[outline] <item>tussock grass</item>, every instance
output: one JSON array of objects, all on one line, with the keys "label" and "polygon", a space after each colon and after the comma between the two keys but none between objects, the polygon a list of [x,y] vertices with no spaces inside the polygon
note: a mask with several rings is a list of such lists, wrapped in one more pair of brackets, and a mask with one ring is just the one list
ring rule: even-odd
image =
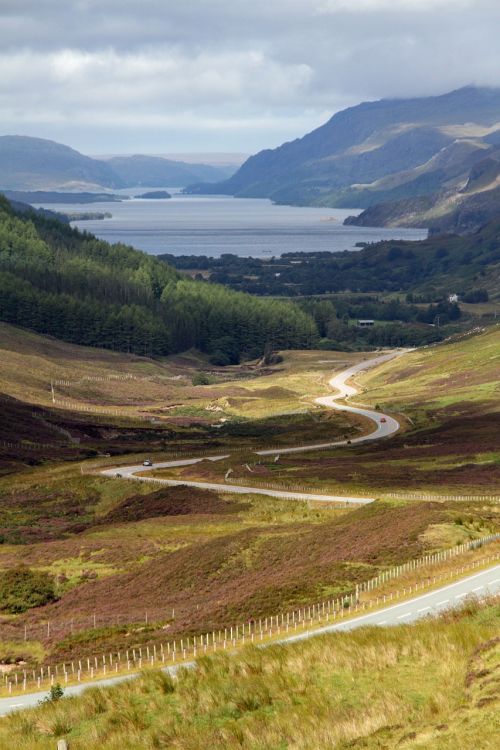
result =
[{"label": "tussock grass", "polygon": [[141,679],[108,690],[90,689],[81,696],[5,718],[0,724],[0,747],[8,747],[8,739],[16,736],[16,748],[38,750],[53,749],[56,737],[66,736],[72,750],[97,747],[107,750],[151,750],[156,749],[197,750],[201,748],[258,750],[319,750],[323,748],[449,748],[462,747],[493,748],[500,694],[499,689],[500,653],[498,634],[500,607],[497,599],[482,607],[471,599],[460,612],[447,614],[438,621],[426,620],[415,625],[386,628],[370,628],[318,637],[299,644],[261,649],[249,648],[237,656],[223,655],[200,659],[195,670],[180,670],[177,680],[159,671],[145,672]]}]

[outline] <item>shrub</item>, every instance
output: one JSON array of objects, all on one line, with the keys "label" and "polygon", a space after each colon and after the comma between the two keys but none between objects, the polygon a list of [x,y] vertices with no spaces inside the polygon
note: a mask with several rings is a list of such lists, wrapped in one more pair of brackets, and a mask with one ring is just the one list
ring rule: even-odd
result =
[{"label": "shrub", "polygon": [[0,576],[0,609],[12,613],[21,613],[33,607],[41,606],[57,599],[54,586],[54,578],[47,573],[35,570],[22,566],[3,572]]},{"label": "shrub", "polygon": [[211,382],[211,378],[207,373],[203,372],[198,372],[193,375],[192,380],[192,385],[196,386],[201,385],[209,385]]}]

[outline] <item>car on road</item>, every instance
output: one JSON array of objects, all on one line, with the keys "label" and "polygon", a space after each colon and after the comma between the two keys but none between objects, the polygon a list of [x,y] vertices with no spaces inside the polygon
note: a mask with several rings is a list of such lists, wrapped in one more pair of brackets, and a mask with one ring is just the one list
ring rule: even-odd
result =
[{"label": "car on road", "polygon": [[120,473],[116,473],[115,476],[115,478],[122,478],[122,474]]},{"label": "car on road", "polygon": [[146,460],[143,462],[143,466],[151,467],[153,465],[151,460]]},{"label": "car on road", "polygon": [[384,417],[383,416],[380,420],[381,423],[386,423],[387,421],[388,420]]}]

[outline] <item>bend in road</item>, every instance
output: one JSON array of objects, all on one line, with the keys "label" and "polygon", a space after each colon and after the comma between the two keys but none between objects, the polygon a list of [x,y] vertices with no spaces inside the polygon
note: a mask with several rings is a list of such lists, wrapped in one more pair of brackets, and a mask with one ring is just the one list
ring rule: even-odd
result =
[{"label": "bend in road", "polygon": [[[317,398],[315,402],[322,406],[363,416],[371,420],[375,425],[374,431],[352,440],[345,440],[255,451],[256,455],[263,456],[296,453],[343,446],[382,439],[396,433],[400,427],[399,422],[389,415],[376,411],[347,404],[343,401],[359,392],[347,382],[355,375],[365,370],[377,366],[409,350],[398,350],[356,364],[336,375],[328,383],[337,393]],[[292,500],[314,500],[328,503],[365,504],[373,502],[374,498],[341,496],[257,488],[250,486],[183,480],[160,479],[144,476],[146,472],[158,469],[192,465],[205,460],[216,461],[229,458],[231,454],[199,457],[157,463],[149,468],[139,465],[102,470],[104,476],[114,476],[118,474],[123,478],[139,481],[146,481],[175,486],[182,485],[235,494],[257,494]]]}]

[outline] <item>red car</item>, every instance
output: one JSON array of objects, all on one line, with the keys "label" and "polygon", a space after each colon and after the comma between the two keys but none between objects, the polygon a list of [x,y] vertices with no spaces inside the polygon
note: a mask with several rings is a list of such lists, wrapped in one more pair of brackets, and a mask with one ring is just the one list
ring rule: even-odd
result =
[{"label": "red car", "polygon": [[380,422],[384,423],[388,421],[387,420],[385,417],[382,417],[380,420]]}]

